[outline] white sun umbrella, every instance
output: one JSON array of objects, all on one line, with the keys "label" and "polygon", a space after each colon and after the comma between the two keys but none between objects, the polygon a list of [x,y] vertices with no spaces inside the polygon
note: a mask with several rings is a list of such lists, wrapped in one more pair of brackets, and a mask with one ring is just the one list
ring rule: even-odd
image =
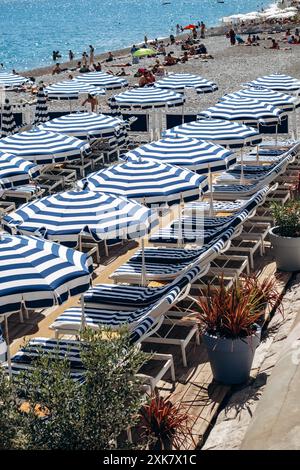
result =
[{"label": "white sun umbrella", "polygon": [[0,88],[2,87],[7,88],[11,88],[15,87],[20,86],[29,81],[29,79],[25,77],[15,74],[4,72],[0,72]]},{"label": "white sun umbrella", "polygon": [[[179,214],[181,214],[180,207],[183,201],[197,200],[208,187],[207,177],[203,176],[182,168],[145,159],[134,160],[112,166],[91,174],[86,178],[78,182],[80,187],[87,188],[92,191],[99,191],[124,196],[154,207],[163,207],[174,204],[179,203]],[[143,271],[142,281],[144,284],[145,278],[144,242],[142,239]]]},{"label": "white sun umbrella", "polygon": [[19,186],[29,184],[30,180],[36,178],[39,174],[39,168],[33,163],[11,154],[4,153],[0,151],[0,188],[1,190]]},{"label": "white sun umbrella", "polygon": [[15,155],[31,161],[39,165],[44,164],[51,164],[68,161],[81,158],[85,152],[88,152],[90,148],[89,143],[80,140],[73,137],[62,134],[50,132],[38,129],[34,129],[29,131],[18,133],[0,140],[0,151],[13,154]]},{"label": "white sun umbrella", "polygon": [[81,95],[85,94],[90,94],[94,96],[98,96],[105,95],[105,90],[99,87],[96,87],[90,84],[83,83],[76,80],[69,80],[60,82],[50,85],[45,88],[45,93],[50,100],[68,100],[70,107],[70,113],[72,109],[72,101],[80,99]]},{"label": "white sun umbrella", "polygon": [[261,77],[260,77],[250,82],[243,84],[248,87],[250,86],[255,87],[257,86],[266,88],[287,93],[295,92],[299,93],[300,89],[300,80],[284,74],[273,74]]},{"label": "white sun umbrella", "polygon": [[120,142],[120,139],[125,139],[127,135],[124,121],[115,117],[106,115],[87,112],[80,113],[73,113],[56,118],[38,127],[47,131],[63,133],[80,139],[88,139],[86,138],[94,139],[99,137],[108,139],[113,138],[113,141]]},{"label": "white sun umbrella", "polygon": [[128,86],[128,81],[123,77],[116,76],[103,72],[90,72],[85,74],[79,75],[74,80],[90,85],[96,86],[102,88],[106,90],[111,90],[120,89]]},{"label": "white sun umbrella", "polygon": [[[33,237],[21,236],[14,236],[2,233],[0,239],[0,317],[5,320],[7,345],[9,344],[7,316],[15,312],[21,312],[33,309],[50,307],[62,304],[72,296],[85,292],[89,288],[92,268],[90,259],[84,254],[54,243]],[[10,370],[10,356],[8,347],[8,361]]]},{"label": "white sun umbrella", "polygon": [[81,246],[81,237],[86,234],[91,237],[97,242],[111,240],[122,240],[135,239],[145,236],[158,222],[157,214],[146,207],[123,197],[100,192],[93,192],[86,190],[64,192],[44,197],[36,201],[32,201],[22,206],[14,212],[4,217],[3,224],[5,230],[13,232],[17,230],[20,234],[42,236],[46,239],[59,242],[71,247]]},{"label": "white sun umbrella", "polygon": [[155,83],[154,86],[159,88],[172,90],[181,93],[185,91],[185,89],[192,88],[196,90],[198,94],[206,93],[210,93],[218,90],[218,87],[216,83],[208,80],[197,75],[186,73],[172,73]]},{"label": "white sun umbrella", "polygon": [[137,88],[129,90],[114,96],[109,101],[112,113],[119,114],[121,109],[125,110],[144,109],[150,111],[147,113],[148,121],[148,128],[150,128],[150,122],[149,113],[151,110],[155,119],[153,119],[153,125],[149,132],[155,133],[156,121],[158,117],[157,132],[159,137],[160,137],[162,125],[162,114],[157,115],[154,110],[162,110],[170,107],[181,106],[183,116],[183,108],[185,100],[184,96],[182,94],[169,90],[153,87],[145,87],[141,88]]}]

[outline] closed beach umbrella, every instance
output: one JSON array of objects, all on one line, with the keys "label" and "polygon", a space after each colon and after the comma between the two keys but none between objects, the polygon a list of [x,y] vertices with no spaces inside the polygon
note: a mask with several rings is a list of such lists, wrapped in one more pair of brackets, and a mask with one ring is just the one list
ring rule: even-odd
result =
[{"label": "closed beach umbrella", "polygon": [[205,174],[209,171],[221,171],[226,169],[228,165],[235,163],[236,159],[235,155],[230,151],[218,145],[200,140],[184,137],[169,136],[157,141],[139,147],[125,154],[123,157],[127,159],[137,160],[141,158],[145,158],[171,165],[176,165],[196,172]]},{"label": "closed beach umbrella", "polygon": [[106,90],[119,89],[128,86],[128,82],[125,78],[117,76],[103,72],[91,72],[77,76],[75,80],[85,84],[99,87]]},{"label": "closed beach umbrella", "polygon": [[258,123],[274,125],[279,123],[282,116],[284,116],[284,111],[271,105],[265,103],[257,100],[237,98],[239,99],[230,99],[220,102],[213,106],[205,110],[199,114],[199,118],[220,119],[225,119],[248,123],[249,124],[256,124]]},{"label": "closed beach umbrella", "polygon": [[155,49],[147,48],[141,48],[139,49],[133,53],[134,58],[135,57],[139,57],[152,56],[157,54],[157,51],[153,50]]},{"label": "closed beach umbrella", "polygon": [[[84,292],[90,287],[91,262],[87,255],[58,244],[32,237],[20,236],[13,236],[2,233],[0,237],[0,316],[4,317],[6,330],[6,341],[9,346],[9,341],[7,317],[10,313],[31,309],[44,308],[62,304],[70,297]],[[7,352],[9,369],[11,373],[9,348]]]},{"label": "closed beach umbrella", "polygon": [[32,130],[12,135],[0,140],[0,151],[16,155],[40,165],[41,164],[49,164],[68,161],[73,159],[79,159],[82,155],[82,153],[89,150],[89,144],[73,137],[62,134],[50,132],[38,129],[34,129]]},{"label": "closed beach umbrella", "polygon": [[48,113],[47,100],[43,87],[40,87],[38,91],[37,98],[37,100],[35,112],[34,125],[36,125],[48,121],[49,117]]},{"label": "closed beach umbrella", "polygon": [[122,131],[123,132],[125,128],[125,123],[120,119],[106,115],[87,112],[80,113],[73,113],[56,118],[38,127],[46,131],[57,132],[81,139],[85,139],[89,136],[95,138],[101,137],[106,138],[114,137]]},{"label": "closed beach umbrella", "polygon": [[4,72],[0,72],[0,89],[1,87],[10,88],[20,86],[29,81],[29,79],[16,74],[8,73]]},{"label": "closed beach umbrella", "polygon": [[180,73],[172,73],[160,80],[155,83],[155,87],[158,87],[164,89],[169,89],[178,92],[183,92],[187,88],[191,88],[195,89],[199,93],[210,93],[218,90],[217,84],[211,81],[205,79],[200,76],[187,73],[186,74]]},{"label": "closed beach umbrella", "polygon": [[180,125],[166,131],[164,136],[181,136],[210,141],[210,142],[232,148],[240,148],[246,145],[256,145],[262,141],[262,139],[257,130],[248,126],[226,120],[206,119],[204,120],[194,121]]},{"label": "closed beach umbrella", "polygon": [[83,83],[76,80],[65,81],[56,83],[49,86],[45,88],[45,93],[49,99],[64,100],[77,100],[81,94],[103,95],[105,94],[105,90],[94,86],[90,84]]},{"label": "closed beach umbrella", "polygon": [[276,91],[289,92],[295,92],[300,91],[300,80],[283,74],[271,74],[271,75],[260,77],[253,81],[245,83],[246,86],[257,86],[266,88],[271,89]]},{"label": "closed beach umbrella", "polygon": [[25,204],[16,211],[4,218],[4,229],[9,231],[13,229],[25,235],[34,235],[38,233],[47,239],[67,244],[71,246],[77,246],[80,234],[89,234],[95,241],[114,239],[135,239],[145,235],[159,222],[156,213],[134,201],[121,197],[99,192],[95,193],[87,190],[80,191],[70,191],[44,197],[42,199]]},{"label": "closed beach umbrella", "polygon": [[182,200],[194,200],[199,198],[199,195],[207,189],[208,185],[206,177],[182,168],[145,159],[131,160],[124,163],[112,166],[91,174],[86,178],[79,182],[80,187],[87,188],[92,191],[100,191],[117,195],[121,195],[138,201],[147,204],[156,204],[161,205],[178,203]]},{"label": "closed beach umbrella", "polygon": [[273,106],[278,107],[286,111],[292,111],[297,106],[299,106],[299,102],[296,97],[286,94],[281,93],[277,91],[271,89],[255,87],[248,88],[242,89],[236,92],[225,95],[219,99],[221,101],[225,101],[233,99],[235,100],[242,99],[252,99],[260,101]]},{"label": "closed beach umbrella", "polygon": [[17,128],[10,103],[8,98],[5,98],[5,102],[3,108],[2,106],[1,125],[1,137],[9,136],[10,135],[14,133],[17,129]]},{"label": "closed beach umbrella", "polygon": [[110,102],[111,108],[132,108],[143,109],[160,108],[176,106],[181,106],[185,103],[185,98],[180,94],[175,92],[154,87],[145,87],[143,88],[138,88],[126,91],[115,96],[111,98]]},{"label": "closed beach umbrella", "polygon": [[0,152],[0,189],[6,189],[23,185],[28,184],[32,178],[33,179],[39,175],[39,169],[35,164],[14,155],[9,154]]}]

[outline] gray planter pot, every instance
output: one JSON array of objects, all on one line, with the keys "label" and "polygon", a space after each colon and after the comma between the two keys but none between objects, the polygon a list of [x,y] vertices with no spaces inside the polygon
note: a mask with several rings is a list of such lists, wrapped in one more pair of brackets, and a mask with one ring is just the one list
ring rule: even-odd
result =
[{"label": "gray planter pot", "polygon": [[269,236],[271,243],[273,247],[273,251],[277,266],[277,269],[291,272],[296,271],[300,271],[300,237],[282,237],[273,232],[279,227],[274,227],[269,230]]},{"label": "gray planter pot", "polygon": [[214,379],[217,381],[229,385],[245,383],[249,378],[255,351],[260,342],[261,330],[259,327],[258,331],[253,335],[240,339],[232,339],[222,338],[204,333],[203,338],[207,351],[213,374]]}]

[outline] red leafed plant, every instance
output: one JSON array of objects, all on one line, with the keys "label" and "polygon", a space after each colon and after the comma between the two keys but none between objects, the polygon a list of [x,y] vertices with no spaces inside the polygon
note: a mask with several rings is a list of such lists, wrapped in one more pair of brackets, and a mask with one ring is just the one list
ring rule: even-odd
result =
[{"label": "red leafed plant", "polygon": [[257,291],[257,295],[261,298],[262,307],[268,305],[270,311],[276,308],[283,317],[284,314],[284,309],[282,301],[283,294],[278,292],[276,288],[276,277],[266,278],[260,282],[256,276],[246,276],[244,279],[244,288],[246,291],[252,288],[254,292]]},{"label": "red leafed plant", "polygon": [[183,448],[185,442],[188,437],[192,438],[191,425],[192,427],[192,418],[186,411],[185,405],[181,403],[172,403],[169,397],[163,398],[157,394],[151,398],[148,404],[143,405],[141,410],[142,426],[145,437],[156,440],[156,446],[162,449],[170,448],[170,446],[178,450]]},{"label": "red leafed plant", "polygon": [[261,319],[262,311],[265,307],[266,301],[275,298],[273,291],[274,286],[271,282],[260,285],[250,277],[240,279],[233,283],[231,287],[226,288],[223,277],[221,277],[217,288],[212,289],[208,284],[207,296],[197,298],[197,304],[199,308],[198,314],[202,328],[209,334],[232,339],[241,338],[252,335],[257,329],[257,322]]}]

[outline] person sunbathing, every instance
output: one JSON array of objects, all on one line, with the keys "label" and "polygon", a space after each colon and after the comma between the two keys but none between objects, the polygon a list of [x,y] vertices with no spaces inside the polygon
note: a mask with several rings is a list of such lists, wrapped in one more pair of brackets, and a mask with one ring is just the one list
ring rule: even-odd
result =
[{"label": "person sunbathing", "polygon": [[165,60],[164,65],[167,66],[171,66],[176,64],[180,59],[178,59],[172,56],[170,52],[165,58]]},{"label": "person sunbathing", "polygon": [[56,64],[52,71],[52,75],[59,74],[63,71],[62,70],[59,63],[56,63]]}]

